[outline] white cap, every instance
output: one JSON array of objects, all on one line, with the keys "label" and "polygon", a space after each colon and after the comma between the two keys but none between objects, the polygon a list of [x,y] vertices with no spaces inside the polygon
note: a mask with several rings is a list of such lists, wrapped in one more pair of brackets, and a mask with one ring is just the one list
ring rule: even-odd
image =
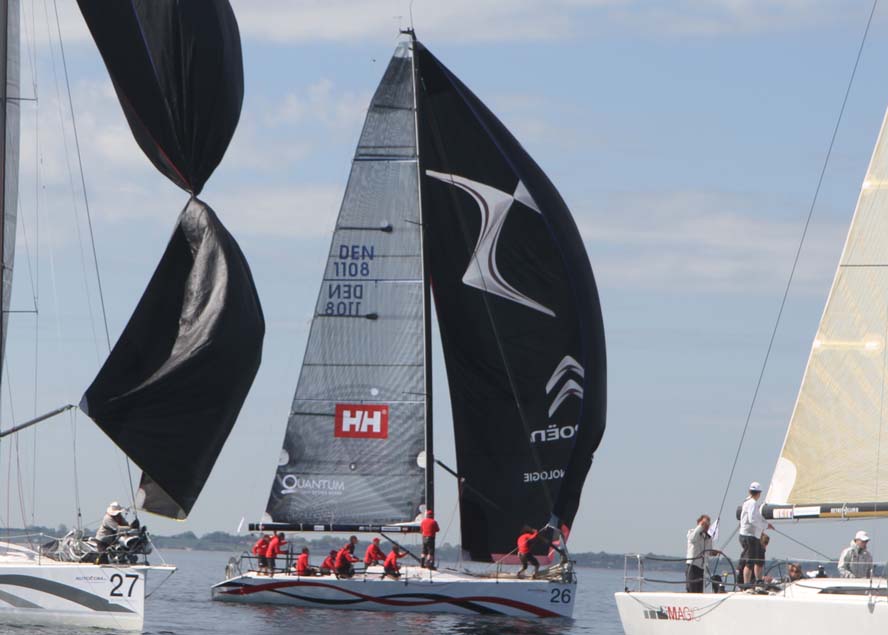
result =
[{"label": "white cap", "polygon": [[110,515],[116,515],[122,512],[124,510],[117,501],[113,501],[107,508],[106,513]]},{"label": "white cap", "polygon": [[862,531],[858,531],[855,535],[855,540],[860,540],[865,542],[869,542],[870,538],[866,531],[860,530]]},{"label": "white cap", "polygon": [[762,491],[760,483],[756,481],[753,481],[749,486],[748,490],[751,492],[760,492]]}]

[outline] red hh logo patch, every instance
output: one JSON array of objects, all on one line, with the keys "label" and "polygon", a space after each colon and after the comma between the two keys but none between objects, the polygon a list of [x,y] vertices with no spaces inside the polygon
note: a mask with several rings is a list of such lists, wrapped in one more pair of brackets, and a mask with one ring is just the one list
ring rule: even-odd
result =
[{"label": "red hh logo patch", "polygon": [[388,425],[389,409],[388,405],[346,404],[336,404],[335,413],[335,426],[334,433],[335,437],[354,438],[388,438]]}]

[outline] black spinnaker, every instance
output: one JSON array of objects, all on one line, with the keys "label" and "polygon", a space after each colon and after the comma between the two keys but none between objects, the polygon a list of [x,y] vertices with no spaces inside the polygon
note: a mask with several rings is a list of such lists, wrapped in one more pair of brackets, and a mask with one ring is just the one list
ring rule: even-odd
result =
[{"label": "black spinnaker", "polygon": [[523,524],[538,528],[549,522],[566,536],[577,512],[582,486],[605,428],[606,370],[603,322],[593,273],[572,215],[552,183],[506,128],[466,86],[418,42],[414,44],[417,69],[420,172],[426,249],[450,387],[458,470],[465,483],[460,498],[462,547],[473,560],[484,561],[512,551]]},{"label": "black spinnaker", "polygon": [[243,95],[243,72],[239,34],[234,14],[227,0],[184,2],[176,0],[133,0],[129,2],[77,1],[105,62],[132,131],[141,148],[160,171],[193,196],[181,214],[169,244],[130,321],[82,401],[80,406],[143,470],[138,503],[148,511],[175,518],[185,518],[193,506],[238,415],[258,369],[265,327],[261,307],[247,262],[234,239],[206,203],[194,198],[223,157],[239,119]]}]

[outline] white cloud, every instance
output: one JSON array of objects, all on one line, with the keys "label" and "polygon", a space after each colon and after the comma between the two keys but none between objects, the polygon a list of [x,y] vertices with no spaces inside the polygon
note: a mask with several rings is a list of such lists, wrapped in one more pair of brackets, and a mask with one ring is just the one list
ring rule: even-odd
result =
[{"label": "white cloud", "polygon": [[338,89],[333,81],[323,77],[300,92],[288,94],[277,108],[268,118],[269,125],[318,123],[329,129],[351,131],[364,119],[371,95]]},{"label": "white cloud", "polygon": [[[729,292],[738,291],[770,291],[784,287],[802,230],[802,214],[795,218],[780,217],[775,210],[799,208],[797,203],[774,200],[763,194],[745,194],[705,191],[682,192],[628,193],[614,196],[593,212],[586,206],[575,207],[579,228],[587,244],[599,284],[610,287],[652,289],[691,287],[701,291]],[[815,220],[805,245],[793,288],[823,292],[822,286],[834,271],[847,225],[833,221]]]},{"label": "white cloud", "polygon": [[262,235],[310,239],[331,235],[344,190],[344,185],[295,185],[239,188],[233,191],[221,191],[212,198],[219,203],[220,214],[229,230],[236,235]]},{"label": "white cloud", "polygon": [[[413,19],[419,36],[432,41],[499,42],[554,41],[567,38],[578,38],[618,28],[662,36],[707,36],[768,31],[798,30],[858,18],[845,4],[829,0],[548,0],[544,3],[537,0],[448,0],[417,0],[413,3]],[[410,23],[410,0],[231,0],[244,40],[281,43],[336,42],[394,39],[398,29]],[[66,43],[90,42],[91,37],[74,3],[59,3],[61,31]],[[30,17],[30,3],[24,3],[23,19],[27,24]],[[42,7],[37,8],[38,25],[45,22]],[[51,28],[55,34],[54,13],[49,7]]]}]

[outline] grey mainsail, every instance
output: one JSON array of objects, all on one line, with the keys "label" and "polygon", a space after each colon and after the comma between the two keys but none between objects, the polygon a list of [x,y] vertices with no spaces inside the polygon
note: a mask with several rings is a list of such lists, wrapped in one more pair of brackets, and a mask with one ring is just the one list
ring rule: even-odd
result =
[{"label": "grey mainsail", "polygon": [[3,143],[1,171],[2,170],[3,193],[0,199],[0,227],[0,248],[2,252],[2,267],[0,271],[0,301],[2,305],[2,321],[0,325],[0,364],[5,357],[5,346],[12,287],[14,257],[16,237],[16,225],[18,198],[20,113],[19,0],[1,0],[0,6],[0,58],[2,65],[0,81],[5,105],[0,116]]},{"label": "grey mainsail", "polygon": [[426,501],[425,447],[427,406],[425,329],[422,242],[418,184],[412,52],[405,43],[397,49],[370,104],[336,224],[281,453],[264,521],[312,526],[339,527],[413,521]]}]

